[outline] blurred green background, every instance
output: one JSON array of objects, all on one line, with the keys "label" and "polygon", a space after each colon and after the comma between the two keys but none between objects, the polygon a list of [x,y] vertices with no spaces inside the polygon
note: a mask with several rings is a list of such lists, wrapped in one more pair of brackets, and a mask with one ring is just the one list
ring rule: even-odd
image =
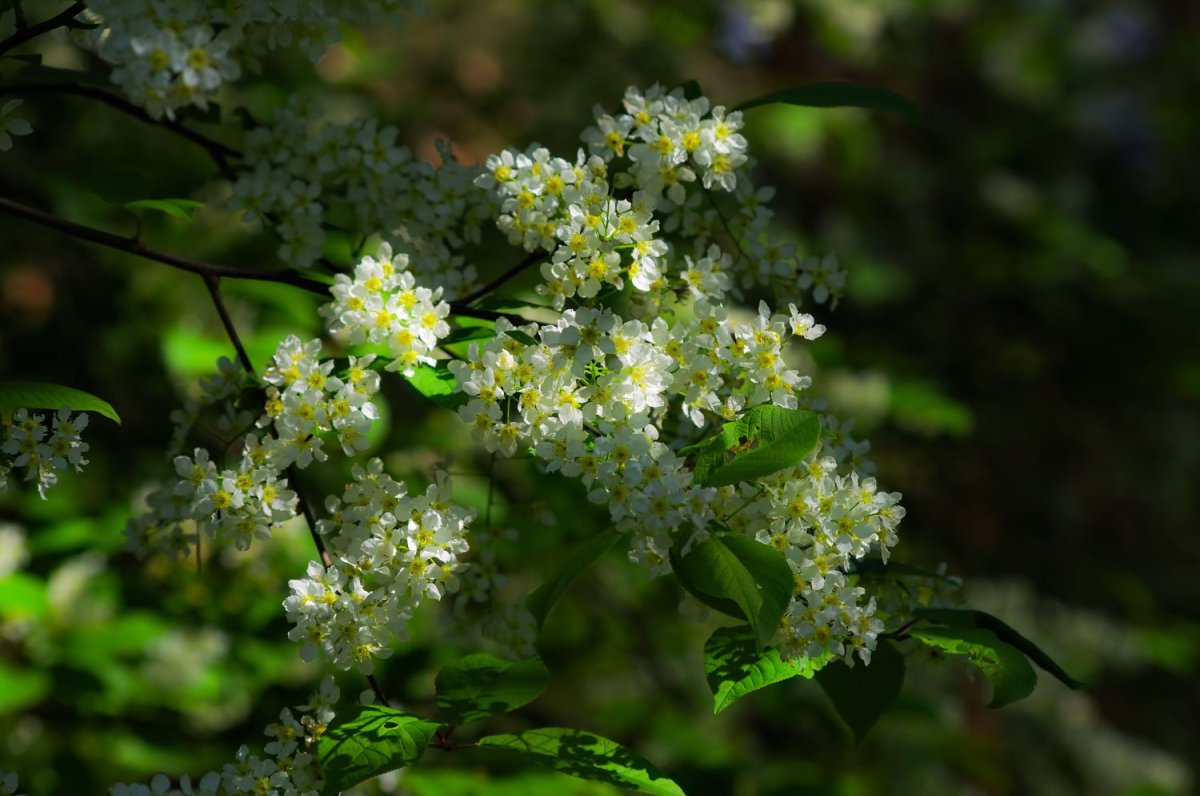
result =
[{"label": "blurred green background", "polygon": [[[395,30],[352,31],[316,66],[279,55],[225,98],[262,118],[295,91],[317,91],[335,119],[370,113],[394,124],[419,154],[448,137],[465,161],[536,140],[570,154],[596,103],[613,107],[627,86],[697,80],[715,103],[733,104],[779,87],[836,78],[889,86],[922,107],[916,121],[850,109],[756,108],[746,130],[762,182],[775,185],[779,228],[811,255],[835,251],[849,272],[847,296],[835,311],[816,310],[831,332],[813,347],[816,387],[871,440],[882,485],[905,494],[900,555],[963,575],[970,602],[1007,618],[1092,686],[1074,694],[1045,676],[1033,699],[994,713],[983,707],[988,688],[953,665],[911,660],[906,693],[861,747],[853,747],[815,685],[791,681],[712,717],[699,652],[713,619],[612,553],[590,570],[552,614],[540,647],[553,675],[552,689],[523,713],[490,726],[574,725],[610,736],[656,762],[692,794],[1189,794],[1196,785],[1200,706],[1197,477],[1200,473],[1200,156],[1200,6],[1194,3],[938,0],[689,2],[437,1]],[[168,464],[163,455],[179,393],[230,349],[199,279],[0,216],[0,375],[70,384],[108,398],[126,420],[121,427],[93,418],[89,470],[65,477],[45,503],[24,486],[0,498],[0,770],[18,770],[29,794],[103,793],[109,782],[217,767],[311,687],[318,674],[287,640],[280,600],[311,554],[303,526],[246,554],[212,550],[201,575],[191,563],[141,562],[122,552],[122,524]],[[122,199],[187,196],[212,204],[229,191],[200,149],[82,98],[39,96],[21,106],[36,131],[0,157],[0,195],[121,233],[134,229]],[[495,520],[520,532],[497,552],[513,601],[537,585],[571,541],[602,526],[578,489],[517,462],[499,464]],[[375,451],[415,486],[450,451],[462,501],[483,508],[487,466],[451,414],[422,405],[402,383],[385,381],[393,421]],[[510,770],[508,761],[430,753],[424,766],[371,787],[414,795],[608,793],[561,777]],[[275,240],[225,213],[206,208],[194,223],[147,217],[146,241],[199,259],[250,266],[275,264]],[[259,364],[286,332],[317,333],[316,298],[277,286],[225,283],[232,313]],[[467,648],[445,635],[445,616],[432,609],[380,675],[387,692],[417,710],[430,707],[435,666]],[[36,47],[56,66],[102,69],[61,38]],[[312,494],[337,492],[345,469],[335,463],[305,474]],[[236,145],[235,124],[202,128]],[[507,250],[479,268],[491,273],[513,262]],[[342,695],[353,698],[365,685],[346,676]]]}]

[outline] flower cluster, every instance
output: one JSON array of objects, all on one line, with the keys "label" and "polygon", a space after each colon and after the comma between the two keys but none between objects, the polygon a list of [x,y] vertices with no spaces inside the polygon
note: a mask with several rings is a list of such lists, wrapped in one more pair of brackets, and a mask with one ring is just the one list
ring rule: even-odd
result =
[{"label": "flower cluster", "polygon": [[413,609],[427,598],[438,599],[458,588],[459,559],[468,549],[465,530],[475,513],[452,503],[449,479],[442,473],[423,495],[407,496],[406,487],[386,474],[380,459],[372,459],[366,468],[355,466],[353,479],[340,499],[331,495],[325,504],[330,518],[318,522],[318,530],[327,543],[331,566],[311,561],[305,578],[289,581],[291,595],[283,602],[289,619],[294,625],[288,636],[304,644],[302,654],[309,659],[322,647],[337,666],[371,672],[374,658],[387,656],[392,639],[403,636]]},{"label": "flower cluster", "polygon": [[84,457],[90,446],[82,441],[80,432],[88,425],[88,416],[82,412],[73,417],[69,409],[61,408],[48,419],[42,414],[20,409],[11,415],[0,415],[0,470],[0,492],[7,489],[9,476],[17,468],[24,468],[24,480],[36,480],[40,495],[45,498],[46,490],[58,483],[57,471],[72,467],[79,472],[89,461]]},{"label": "flower cluster", "polygon": [[693,314],[669,320],[661,316],[648,325],[638,320],[625,320],[609,311],[586,308],[564,311],[556,325],[512,327],[504,318],[497,321],[495,338],[471,344],[465,359],[448,365],[470,400],[458,411],[487,450],[513,455],[520,446],[532,446],[550,470],[582,479],[593,501],[607,504],[614,524],[634,535],[634,554],[658,569],[665,567],[671,531],[686,522],[702,533],[711,519],[715,490],[693,486],[691,472],[662,439],[664,423],[671,415],[687,417],[698,428],[712,417],[733,418],[745,407],[766,401],[793,408],[808,379],[785,367],[782,345],[796,333],[813,339],[823,331],[809,316],[772,316],[765,304],[751,323],[738,322],[703,302],[696,302]]},{"label": "flower cluster", "polygon": [[345,332],[351,344],[371,343],[385,347],[392,358],[385,369],[411,376],[419,365],[435,363],[431,355],[439,340],[450,333],[447,319],[451,305],[441,300],[442,288],[429,289],[417,286],[413,275],[408,269],[409,258],[403,254],[393,257],[391,247],[383,243],[377,257],[366,256],[356,267],[353,279],[343,273],[338,275],[331,289],[335,300],[323,308],[331,333]]},{"label": "flower cluster", "polygon": [[452,294],[464,294],[474,285],[475,271],[457,251],[465,243],[479,241],[481,228],[491,214],[490,197],[471,186],[477,170],[457,162],[449,146],[440,146],[440,166],[414,156],[409,148],[396,143],[397,128],[359,119],[346,126],[323,121],[314,103],[300,96],[279,110],[271,124],[251,129],[246,136],[245,157],[254,167],[240,175],[234,185],[231,207],[249,219],[264,219],[283,239],[280,256],[299,265],[309,265],[318,258],[327,235],[322,225],[330,211],[352,220],[355,229],[380,231],[399,250],[410,256],[413,270],[423,279],[434,280]]},{"label": "flower cluster", "polygon": [[239,748],[234,762],[226,764],[221,771],[208,772],[195,781],[185,774],[176,785],[164,774],[157,774],[148,784],[115,784],[110,789],[111,796],[228,796],[234,794],[271,794],[275,796],[314,796],[321,791],[322,781],[316,752],[317,742],[335,718],[334,708],[341,695],[332,678],[326,678],[305,705],[281,711],[279,719],[266,727],[265,734],[270,740],[265,744],[262,755],[252,753],[247,745]]},{"label": "flower cluster", "polygon": [[238,399],[247,384],[247,374],[238,364],[222,356],[217,362],[217,372],[203,378],[199,381],[197,394],[185,396],[180,407],[172,411],[170,417],[173,424],[173,432],[168,449],[173,456],[184,451],[188,435],[199,420],[203,411],[210,407],[219,407],[220,413],[215,423],[217,431],[223,436],[228,436],[238,429],[246,429],[255,421],[255,414],[238,406]]},{"label": "flower cluster", "polygon": [[403,0],[386,0],[382,2],[313,0],[300,5],[267,0],[93,0],[88,3],[88,18],[97,25],[80,36],[80,41],[113,66],[112,81],[153,116],[174,118],[176,111],[190,106],[205,109],[223,84],[239,77],[244,67],[256,69],[260,59],[271,50],[295,45],[315,62],[339,37],[339,22],[372,22],[411,5]]},{"label": "flower cluster", "polygon": [[259,426],[273,425],[276,438],[268,441],[267,458],[280,469],[295,465],[304,469],[314,460],[325,461],[322,433],[334,432],[347,456],[370,447],[366,432],[379,414],[371,399],[379,389],[379,374],[369,368],[375,356],[350,357],[343,378],[333,373],[334,360],[320,360],[321,340],[315,339],[302,344],[297,336],[291,335],[278,345],[272,363],[261,379],[268,385],[265,413],[258,421]]}]

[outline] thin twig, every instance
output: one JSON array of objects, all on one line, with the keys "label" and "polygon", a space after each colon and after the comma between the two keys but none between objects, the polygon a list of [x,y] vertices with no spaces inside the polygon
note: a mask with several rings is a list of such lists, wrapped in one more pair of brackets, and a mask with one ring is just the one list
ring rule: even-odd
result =
[{"label": "thin twig", "polygon": [[16,202],[0,196],[0,212],[16,216],[70,235],[76,238],[132,254],[206,277],[243,279],[257,281],[276,282],[307,290],[320,295],[328,295],[328,286],[290,270],[278,271],[265,271],[201,262],[151,248],[132,238],[127,238],[73,222]]},{"label": "thin twig", "polygon": [[464,308],[471,302],[489,294],[523,271],[545,258],[545,253],[540,251],[534,251],[521,261],[485,285],[466,295],[451,302],[451,307],[455,312],[459,312],[460,308]]},{"label": "thin twig", "polygon": [[228,159],[241,157],[240,151],[206,136],[174,120],[153,117],[141,107],[118,95],[100,88],[76,83],[65,82],[61,83],[18,83],[0,84],[0,94],[67,94],[89,98],[110,106],[144,123],[161,127],[192,142],[203,148],[225,176],[231,178],[236,174]]},{"label": "thin twig", "polygon": [[40,35],[60,27],[67,26],[72,22],[77,15],[86,9],[86,5],[82,2],[76,2],[59,14],[35,25],[24,27],[0,42],[0,55],[1,55]]},{"label": "thin twig", "polygon": [[256,375],[253,365],[241,340],[237,333],[219,290],[219,277],[205,275],[204,281],[228,336],[235,349],[240,362],[244,369],[252,376]]}]

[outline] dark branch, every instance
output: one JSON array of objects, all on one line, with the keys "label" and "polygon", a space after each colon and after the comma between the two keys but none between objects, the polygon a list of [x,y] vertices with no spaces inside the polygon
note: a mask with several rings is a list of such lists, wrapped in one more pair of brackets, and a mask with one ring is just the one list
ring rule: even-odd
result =
[{"label": "dark branch", "polygon": [[241,152],[187,127],[180,122],[168,119],[156,119],[142,108],[117,94],[96,87],[73,83],[12,83],[0,85],[0,94],[67,94],[89,98],[110,106],[144,123],[161,127],[192,142],[203,148],[226,177],[232,178],[235,172],[228,158],[241,158]]},{"label": "dark branch", "polygon": [[42,34],[64,26],[69,26],[76,16],[86,9],[86,5],[81,2],[76,2],[59,14],[35,25],[22,27],[0,43],[0,55],[1,55]]},{"label": "dark branch", "polygon": [[168,265],[175,268],[209,278],[229,278],[282,283],[318,294],[328,296],[328,286],[292,271],[265,271],[201,262],[182,257],[145,246],[137,239],[124,237],[75,223],[0,196],[0,212],[16,216],[64,233],[76,238]]},{"label": "dark branch", "polygon": [[252,363],[232,321],[219,290],[219,278],[214,276],[204,276],[204,281],[227,334],[236,351],[240,363],[246,372],[252,376],[256,375]]}]

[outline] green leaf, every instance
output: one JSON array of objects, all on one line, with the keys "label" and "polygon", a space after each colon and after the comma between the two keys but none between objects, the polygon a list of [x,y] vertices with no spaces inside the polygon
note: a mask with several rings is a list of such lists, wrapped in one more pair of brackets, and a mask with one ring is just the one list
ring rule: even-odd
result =
[{"label": "green leaf", "polygon": [[472,654],[445,667],[439,672],[435,681],[438,707],[443,711],[449,724],[457,725],[513,710],[534,700],[545,688],[549,681],[549,673],[542,661],[537,656],[513,662],[485,654]]},{"label": "green leaf", "polygon": [[537,346],[538,342],[536,339],[527,333],[516,329],[510,329],[505,331],[505,334],[511,338],[517,340],[527,346]]},{"label": "green leaf", "polygon": [[716,630],[706,643],[704,649],[706,678],[714,697],[714,715],[721,712],[740,697],[765,687],[797,676],[810,679],[835,656],[829,652],[819,658],[799,658],[783,660],[778,650],[769,647],[759,653],[753,632],[748,627],[728,627]]},{"label": "green leaf", "polygon": [[146,210],[152,210],[162,212],[168,215],[191,222],[195,220],[195,214],[196,210],[205,206],[203,202],[188,199],[176,198],[166,199],[145,199],[125,202],[123,206],[131,211]]},{"label": "green leaf", "polygon": [[495,335],[495,331],[493,328],[484,326],[469,326],[454,329],[445,337],[438,342],[444,346],[473,341],[492,339]]},{"label": "green leaf", "polygon": [[318,744],[318,756],[324,778],[323,796],[333,796],[357,784],[379,775],[414,763],[421,757],[440,724],[392,708],[370,705],[347,710],[323,734]]},{"label": "green leaf", "polygon": [[480,298],[471,303],[477,309],[501,312],[526,308],[553,309],[545,304],[541,304],[512,296],[492,294]]},{"label": "green leaf", "polygon": [[1070,688],[1076,690],[1086,687],[1086,684],[1073,678],[1042,649],[1000,619],[983,611],[971,609],[921,608],[914,611],[915,618],[955,628],[978,628],[990,631],[1000,640],[1010,645],[1023,653],[1034,663]]},{"label": "green leaf", "polygon": [[964,656],[985,674],[992,686],[993,698],[988,707],[998,708],[1027,697],[1036,688],[1037,676],[1029,662],[1018,649],[1000,640],[991,631],[977,628],[954,628],[941,626],[910,630],[912,636],[926,644],[950,653]]},{"label": "green leaf", "polygon": [[836,661],[820,670],[816,675],[816,679],[832,703],[838,715],[851,731],[856,741],[861,742],[899,695],[905,674],[904,658],[889,641],[880,640],[874,652],[870,666],[858,662],[852,669],[843,661]]},{"label": "green leaf", "polygon": [[742,111],[763,105],[779,103],[805,107],[857,107],[899,114],[911,118],[916,117],[919,111],[916,105],[904,97],[889,89],[877,86],[840,82],[824,82],[793,87],[777,91],[744,102],[733,109]]},{"label": "green leaf", "polygon": [[908,563],[891,558],[885,563],[879,558],[867,557],[852,561],[849,571],[855,574],[876,577],[902,576],[927,578],[945,581],[954,581],[953,577]]},{"label": "green leaf", "polygon": [[40,53],[32,53],[28,54],[15,54],[5,55],[4,58],[11,59],[37,66],[41,65],[43,61],[43,55]]},{"label": "green leaf", "polygon": [[752,407],[740,420],[723,424],[721,432],[684,450],[694,455],[693,469],[696,481],[705,486],[722,486],[752,480],[800,463],[816,449],[820,438],[820,421],[816,414],[803,410],[796,410],[766,404]]},{"label": "green leaf", "polygon": [[70,387],[54,384],[31,382],[1,382],[0,387],[0,413],[12,412],[20,408],[57,410],[64,407],[74,411],[88,411],[100,414],[120,424],[121,420],[112,406],[105,401],[89,393]]},{"label": "green leaf", "polygon": [[51,691],[53,683],[49,674],[43,671],[12,666],[0,659],[0,716],[22,712],[36,705]]},{"label": "green leaf", "polygon": [[454,409],[468,402],[468,396],[459,390],[456,379],[444,365],[433,367],[422,365],[417,368],[412,376],[406,378],[412,387],[429,400],[445,408]]},{"label": "green leaf", "polygon": [[26,620],[38,620],[45,616],[49,607],[49,603],[46,583],[38,577],[22,572],[14,572],[0,579],[0,617],[5,619]]},{"label": "green leaf", "polygon": [[652,764],[609,739],[587,732],[563,728],[541,728],[514,734],[486,736],[478,741],[479,746],[512,752],[580,779],[599,781],[658,796],[684,796],[684,792]]},{"label": "green leaf", "polygon": [[673,548],[671,552],[671,564],[681,585],[705,604],[717,610],[748,622],[760,647],[764,646],[775,633],[792,597],[794,589],[794,576],[784,556],[772,548],[737,533],[711,537],[682,556]]},{"label": "green leaf", "polygon": [[621,534],[614,529],[610,528],[585,540],[570,551],[557,571],[525,599],[525,606],[534,616],[540,631],[550,610],[584,569],[617,541]]}]

